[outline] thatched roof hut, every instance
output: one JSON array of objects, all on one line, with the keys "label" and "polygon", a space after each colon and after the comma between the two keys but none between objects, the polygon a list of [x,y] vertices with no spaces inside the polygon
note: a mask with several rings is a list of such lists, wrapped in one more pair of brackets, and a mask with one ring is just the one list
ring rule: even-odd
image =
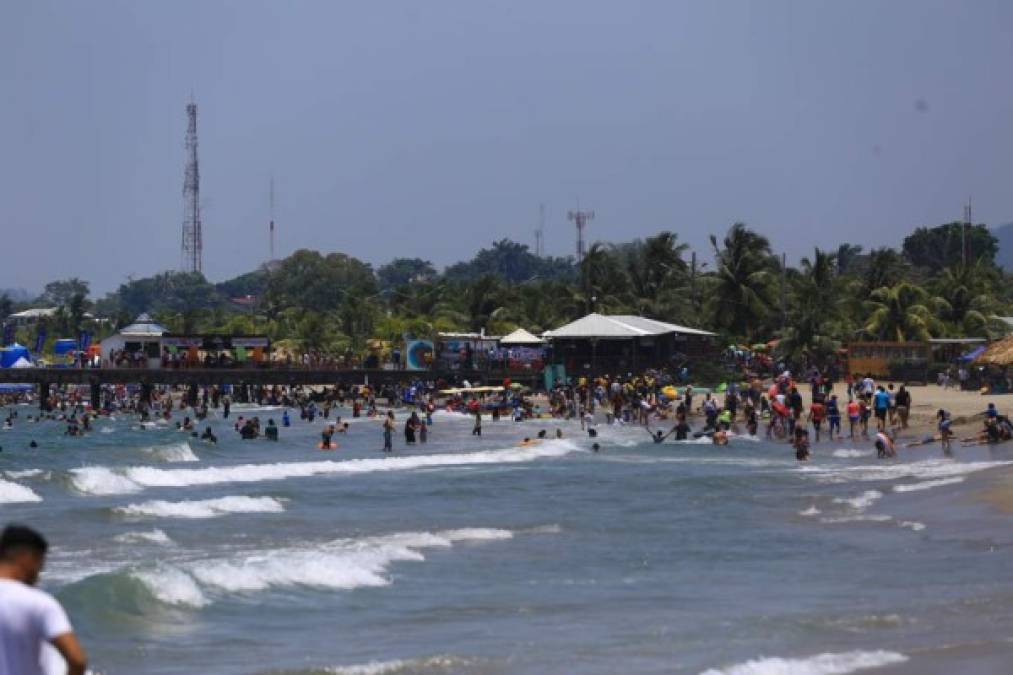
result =
[{"label": "thatched roof hut", "polygon": [[1013,335],[996,341],[990,344],[986,349],[975,361],[976,364],[1002,366],[1008,366],[1013,364]]}]

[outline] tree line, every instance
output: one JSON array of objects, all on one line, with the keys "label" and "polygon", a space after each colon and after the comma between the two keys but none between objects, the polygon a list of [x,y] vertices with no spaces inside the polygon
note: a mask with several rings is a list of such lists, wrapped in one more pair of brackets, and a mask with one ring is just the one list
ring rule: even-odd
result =
[{"label": "tree line", "polygon": [[[816,248],[796,266],[788,266],[763,235],[738,222],[721,237],[710,237],[711,255],[696,257],[673,231],[626,243],[593,243],[580,265],[572,258],[536,257],[526,245],[504,239],[439,272],[431,261],[401,257],[377,268],[346,254],[304,250],[217,285],[198,274],[170,272],[128,281],[102,299],[90,299],[88,283],[79,279],[52,281],[33,305],[59,308],[47,327],[49,336],[76,336],[79,329],[92,329],[101,337],[147,312],[175,333],[267,334],[274,342],[294,349],[336,354],[363,351],[369,339],[398,340],[407,334],[425,338],[439,331],[481,331],[500,335],[521,326],[537,334],[589,313],[635,314],[718,332],[726,342],[751,344],[778,338],[785,357],[821,362],[843,344],[857,339],[922,340],[932,337],[996,337],[1007,328],[997,317],[1013,314],[1013,283],[996,262],[998,243],[985,225],[949,224],[918,229],[905,238],[900,249],[885,247],[868,250],[850,243],[827,249]],[[21,305],[0,296],[0,315],[5,316]]]}]

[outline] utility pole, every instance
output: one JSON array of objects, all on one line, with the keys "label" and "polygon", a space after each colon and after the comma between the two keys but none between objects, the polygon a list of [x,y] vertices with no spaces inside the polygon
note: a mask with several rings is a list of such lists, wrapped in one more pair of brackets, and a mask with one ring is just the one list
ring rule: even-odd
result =
[{"label": "utility pole", "polygon": [[542,257],[544,253],[544,233],[545,211],[545,207],[544,203],[540,203],[539,208],[539,222],[538,227],[535,232],[535,255],[538,257]]},{"label": "utility pole", "polygon": [[202,226],[199,208],[199,173],[197,147],[197,107],[192,98],[186,107],[188,123],[185,139],[186,159],[183,190],[184,212],[182,228],[182,271],[194,273],[202,273]]},{"label": "utility pole", "polygon": [[964,216],[961,231],[961,259],[962,265],[966,268],[968,257],[968,246],[967,237],[968,231],[971,227],[972,223],[972,205],[970,196],[967,203],[964,208]]},{"label": "utility pole", "polygon": [[275,249],[275,201],[274,180],[273,175],[270,177],[269,190],[269,262],[273,262],[276,258]]},{"label": "utility pole", "polygon": [[781,264],[781,297],[782,331],[787,325],[787,294],[786,271],[786,254],[782,252]]}]

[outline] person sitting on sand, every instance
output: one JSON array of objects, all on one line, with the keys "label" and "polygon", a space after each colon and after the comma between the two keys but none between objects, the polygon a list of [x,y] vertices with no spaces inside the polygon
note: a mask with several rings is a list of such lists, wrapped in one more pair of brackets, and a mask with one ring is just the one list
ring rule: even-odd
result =
[{"label": "person sitting on sand", "polygon": [[207,441],[213,444],[217,444],[217,437],[214,435],[210,426],[207,426],[201,436],[201,440]]}]

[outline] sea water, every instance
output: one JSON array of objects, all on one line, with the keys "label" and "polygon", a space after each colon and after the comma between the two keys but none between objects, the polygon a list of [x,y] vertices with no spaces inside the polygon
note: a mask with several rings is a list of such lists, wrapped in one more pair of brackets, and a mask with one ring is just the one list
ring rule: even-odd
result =
[{"label": "sea water", "polygon": [[[280,419],[282,410],[235,406],[230,420],[210,419],[219,444],[207,445],[163,423],[142,428],[129,416],[97,421],[92,434],[66,438],[57,422],[28,423],[24,406],[14,429],[0,433],[0,522],[21,522],[40,529],[53,544],[42,586],[65,604],[98,673],[844,673],[891,666],[933,646],[1004,641],[1013,628],[1010,536],[1003,522],[970,497],[973,487],[1013,462],[1010,451],[968,448],[949,458],[932,446],[902,450],[898,460],[877,460],[869,442],[819,443],[811,462],[799,465],[786,445],[736,438],[725,448],[700,441],[655,445],[641,427],[598,427],[599,453],[577,424],[550,420],[485,423],[482,437],[472,437],[470,418],[439,412],[426,443],[407,447],[398,435],[393,456],[383,455],[380,422],[355,418],[334,452],[315,449],[325,419],[281,429],[279,442],[241,440],[231,426],[238,415]],[[565,437],[519,447],[541,429]]]}]

